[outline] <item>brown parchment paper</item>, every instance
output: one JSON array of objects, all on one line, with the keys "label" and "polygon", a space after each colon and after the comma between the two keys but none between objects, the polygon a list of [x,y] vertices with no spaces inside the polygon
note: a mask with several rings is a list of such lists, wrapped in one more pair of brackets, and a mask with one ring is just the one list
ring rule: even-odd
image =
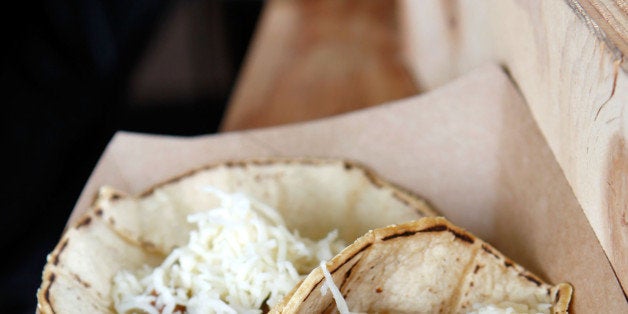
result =
[{"label": "brown parchment paper", "polygon": [[615,274],[559,167],[530,114],[524,100],[500,68],[494,65],[487,65],[433,92],[361,111],[312,122],[257,130],[196,137],[172,137],[120,132],[112,139],[84,189],[69,221],[73,223],[88,207],[98,188],[105,184],[133,193],[138,193],[159,182],[194,168],[227,159],[270,156],[304,156],[337,157],[355,160],[368,166],[384,177],[427,198],[444,216],[489,242],[521,264],[551,283],[571,282],[575,289],[572,313],[628,313],[628,303]]}]

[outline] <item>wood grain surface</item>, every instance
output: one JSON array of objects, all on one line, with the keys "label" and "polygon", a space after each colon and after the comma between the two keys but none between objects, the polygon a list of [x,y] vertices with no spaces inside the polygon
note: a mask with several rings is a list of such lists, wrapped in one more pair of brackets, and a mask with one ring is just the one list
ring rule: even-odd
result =
[{"label": "wood grain surface", "polygon": [[[429,89],[439,85],[487,61],[498,62],[504,66],[518,85],[594,230],[623,285],[624,291],[628,293],[628,147],[628,73],[622,69],[625,57],[621,52],[627,41],[623,29],[628,22],[628,15],[624,1],[549,1],[497,0],[475,1],[411,1],[403,1],[404,36],[405,50],[414,74],[422,85]],[[579,12],[574,11],[574,3],[589,9]],[[586,16],[592,7],[598,13],[594,16]]]},{"label": "wood grain surface", "polygon": [[[628,3],[624,0],[565,0],[576,14],[584,21],[592,32],[619,58],[628,54]],[[628,70],[628,63],[621,64],[625,70]]]},{"label": "wood grain surface", "polygon": [[265,5],[255,37],[233,93],[221,129],[225,131],[267,126],[301,121],[328,116],[374,105],[415,94],[418,90],[406,66],[402,63],[396,14],[396,1],[382,0],[365,1],[355,0],[342,1],[332,0],[271,0]]}]

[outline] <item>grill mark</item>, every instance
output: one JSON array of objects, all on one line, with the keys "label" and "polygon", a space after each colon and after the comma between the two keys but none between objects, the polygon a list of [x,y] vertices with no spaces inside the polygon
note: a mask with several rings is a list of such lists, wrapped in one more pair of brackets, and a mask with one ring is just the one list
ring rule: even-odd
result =
[{"label": "grill mark", "polygon": [[341,264],[335,269],[332,271],[329,272],[332,274],[333,274],[343,266],[350,261],[356,256],[361,253],[373,245],[372,244],[371,242],[363,247],[350,257],[348,258]]},{"label": "grill mark", "polygon": [[245,165],[243,161],[227,161],[225,164],[226,167],[229,168],[241,168]]},{"label": "grill mark", "polygon": [[[140,198],[143,198],[151,196],[158,187],[157,186],[148,189],[141,193],[139,195]],[[176,182],[176,180],[173,180],[173,182]],[[170,183],[172,183],[171,181]],[[166,184],[165,182],[164,184]]]},{"label": "grill mark", "polygon": [[342,282],[340,286],[339,285],[339,290],[341,290],[342,291],[348,281],[348,279],[350,276],[354,267],[358,264],[359,261],[358,261],[349,268],[345,274]]},{"label": "grill mark", "polygon": [[383,238],[382,237],[382,241],[385,241],[400,237],[406,237],[411,236],[419,232],[420,231],[404,231],[406,232],[390,235]]},{"label": "grill mark", "polygon": [[335,303],[335,299],[332,298],[332,302],[329,303],[321,313],[330,313],[331,311],[330,307]]},{"label": "grill mark", "polygon": [[407,231],[400,233],[387,236],[381,239],[385,241],[400,237],[408,237],[420,232],[422,233],[427,232],[438,232],[447,231],[451,233],[458,239],[464,242],[472,244],[475,242],[474,238],[466,233],[455,230],[443,224],[439,224],[421,230],[415,231]]},{"label": "grill mark", "polygon": [[72,274],[76,281],[78,282],[83,286],[86,288],[90,288],[91,286],[92,285],[82,279],[78,274],[74,274],[74,273]]},{"label": "grill mark", "polygon": [[535,277],[529,274],[521,273],[518,275],[525,278],[529,281],[533,283],[538,286],[541,286],[541,281]]},{"label": "grill mark", "polygon": [[[334,160],[314,159],[301,159],[299,160],[285,161],[285,163],[290,164],[296,164],[294,163],[305,165],[334,165],[335,161]],[[273,162],[267,159],[266,164],[271,165],[273,164]]]},{"label": "grill mark", "polygon": [[91,219],[92,220],[90,216],[88,216],[83,219],[76,225],[76,229],[79,229],[83,227],[87,226],[91,223]]},{"label": "grill mark", "polygon": [[475,274],[479,273],[478,272],[483,266],[479,264],[478,263],[475,267],[474,271],[472,272]]},{"label": "grill mark", "polygon": [[58,252],[54,255],[53,260],[53,265],[58,265],[60,258],[61,253],[64,251],[68,244],[69,240],[69,238],[66,238],[61,245]]},{"label": "grill mark", "polygon": [[498,259],[502,259],[494,252],[493,251],[493,250],[485,244],[482,244],[482,249],[486,252]]},{"label": "grill mark", "polygon": [[50,299],[50,289],[56,278],[56,277],[55,273],[51,273],[49,276],[48,281],[49,279],[49,283],[44,293],[44,297],[46,301],[49,305],[51,309],[52,312],[55,313],[54,309],[53,309],[51,300]]},{"label": "grill mark", "polygon": [[440,224],[439,225],[435,225],[427,228],[425,229],[420,230],[420,232],[440,232],[448,230],[450,230],[446,225]]},{"label": "grill mark", "polygon": [[321,279],[316,283],[314,288],[309,291],[308,294],[300,301],[302,302],[307,299],[308,299],[311,294],[315,289],[316,291],[316,287],[321,284],[324,279],[323,277],[322,279]]},{"label": "grill mark", "polygon": [[153,186],[138,195],[141,199],[151,195],[158,189],[168,185],[173,184],[182,180],[186,178],[194,175],[202,171],[206,171],[211,170],[218,167],[222,164],[214,164],[216,165],[211,165],[197,169],[186,172],[162,182]]},{"label": "grill mark", "polygon": [[474,239],[469,235],[462,232],[459,232],[454,230],[450,228],[447,230],[454,234],[455,237],[465,242],[472,244],[474,243]]},{"label": "grill mark", "polygon": [[[372,244],[373,243],[369,243],[356,252],[356,253],[349,258],[345,260],[342,264],[332,271],[330,271],[331,276],[343,266],[350,261],[357,255],[369,248]],[[308,293],[301,301],[302,302],[308,298],[316,288],[316,287],[320,285],[324,279],[325,278],[321,278],[315,285],[315,288],[311,289]],[[348,273],[351,273],[352,270],[359,261],[352,265]],[[343,282],[341,285],[344,284],[344,279]],[[344,275],[347,276],[347,274]],[[346,281],[346,276],[345,279]]]},{"label": "grill mark", "polygon": [[156,250],[157,246],[153,243],[147,240],[140,239],[140,246],[148,250]]}]

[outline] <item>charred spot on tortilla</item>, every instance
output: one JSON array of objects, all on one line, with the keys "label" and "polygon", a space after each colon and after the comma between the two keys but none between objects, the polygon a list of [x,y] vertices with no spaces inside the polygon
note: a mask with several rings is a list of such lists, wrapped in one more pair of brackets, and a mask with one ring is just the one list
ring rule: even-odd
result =
[{"label": "charred spot on tortilla", "polygon": [[513,266],[513,262],[507,259],[504,260],[504,265],[507,267],[511,267]]},{"label": "charred spot on tortilla", "polygon": [[421,230],[405,231],[401,233],[389,235],[382,238],[382,241],[385,241],[401,237],[405,237],[412,236],[420,232],[424,233],[427,232],[440,232],[447,231],[453,234],[456,238],[468,243],[473,244],[475,240],[470,236],[460,231],[455,230],[444,225],[436,225]]},{"label": "charred spot on tortilla", "polygon": [[356,263],[350,267],[344,275],[344,277],[340,285],[339,289],[342,291],[347,282],[347,281],[350,276],[353,269],[356,265],[358,263]]},{"label": "charred spot on tortilla", "polygon": [[102,217],[103,213],[103,212],[102,208],[99,207],[95,209],[95,215],[99,217]]},{"label": "charred spot on tortilla", "polygon": [[462,232],[457,231],[450,228],[448,228],[449,231],[454,234],[455,237],[465,242],[472,244],[474,243],[474,239],[470,236],[469,235]]},{"label": "charred spot on tortilla", "polygon": [[488,245],[484,244],[482,244],[482,249],[486,252],[493,256],[494,257],[498,259],[501,259],[497,254],[493,252],[493,251]]},{"label": "charred spot on tortilla", "polygon": [[533,275],[528,273],[520,273],[519,275],[523,277],[529,281],[537,285],[537,286],[541,286],[541,281]]},{"label": "charred spot on tortilla", "polygon": [[92,218],[90,216],[86,216],[76,225],[76,229],[79,229],[83,227],[88,226],[91,222]]},{"label": "charred spot on tortilla", "polygon": [[325,308],[322,312],[323,313],[331,313],[333,309],[334,303],[335,302],[328,302],[326,307]]},{"label": "charred spot on tortilla", "polygon": [[54,272],[51,272],[48,278],[49,283],[45,290],[44,295],[45,299],[52,309],[52,303],[50,297],[50,289],[56,279],[56,276]]},{"label": "charred spot on tortilla", "polygon": [[[339,265],[329,272],[333,274],[346,264],[351,261],[357,256],[361,253],[368,249],[370,246],[371,248],[372,243],[368,243],[362,247],[345,260]],[[359,263],[359,261],[353,264],[348,272],[350,274],[355,266]],[[315,285],[315,286],[319,286],[323,282],[324,278],[321,278]],[[314,290],[313,288],[303,299],[307,299]],[[343,286],[347,280],[350,276],[346,274],[345,275],[345,279],[342,284]]]},{"label": "charred spot on tortilla", "polygon": [[339,269],[347,263],[349,262],[355,257],[361,253],[369,248],[372,244],[373,243],[368,243],[359,249],[359,250],[354,253],[349,257],[342,263],[336,267],[332,270],[330,270],[330,273],[333,274]]},{"label": "charred spot on tortilla", "polygon": [[483,266],[479,264],[478,263],[475,267],[474,271],[472,272],[475,274],[479,273],[478,272]]},{"label": "charred spot on tortilla", "polygon": [[[349,278],[350,278],[354,268],[360,263],[362,259],[360,259],[352,265],[351,266],[344,275],[343,281],[341,283],[339,289],[342,291],[349,280]],[[347,292],[347,295],[350,291],[350,288]]]},{"label": "charred spot on tortilla", "polygon": [[88,290],[91,286],[92,285],[82,279],[78,274],[72,273],[73,278],[80,284],[86,288],[88,288]]},{"label": "charred spot on tortilla", "polygon": [[244,163],[240,161],[229,161],[225,163],[225,167],[230,168],[240,168],[244,167]]},{"label": "charred spot on tortilla", "polygon": [[59,252],[53,253],[53,260],[52,264],[57,266],[60,260],[60,256],[67,246],[69,241],[69,238],[66,237],[61,244],[58,251]]},{"label": "charred spot on tortilla", "polygon": [[194,169],[192,170],[173,177],[167,180],[152,186],[142,192],[137,196],[140,198],[146,198],[150,196],[158,189],[166,185],[175,184],[180,181],[186,178],[194,175],[202,171],[206,170],[210,170],[219,166],[219,163],[214,165],[210,165],[199,169]]},{"label": "charred spot on tortilla", "polygon": [[[308,293],[301,301],[303,301],[308,298],[310,297],[310,295],[317,289],[311,289]],[[315,285],[315,287],[318,287],[323,282],[324,278],[321,278]]]},{"label": "charred spot on tortilla", "polygon": [[419,230],[419,232],[425,233],[428,232],[440,232],[448,230],[448,227],[444,225],[440,224],[438,224],[433,226]]},{"label": "charred spot on tortilla", "polygon": [[419,232],[420,231],[405,231],[405,232],[394,234],[382,238],[382,241],[386,241],[401,237],[406,237],[411,236]]},{"label": "charred spot on tortilla", "polygon": [[[322,165],[346,161],[347,160],[343,160],[331,159],[323,157],[322,158],[318,157],[307,157],[303,158],[280,158],[279,160],[284,163],[289,164],[300,164],[309,166],[313,166]],[[260,161],[266,164],[270,165],[275,164],[276,160],[269,159],[257,159],[257,161]]]},{"label": "charred spot on tortilla", "polygon": [[157,249],[156,245],[150,241],[141,239],[140,242],[141,247],[150,251],[153,251]]},{"label": "charred spot on tortilla", "polygon": [[357,261],[355,264],[350,267],[344,275],[345,279],[347,279],[351,274],[354,268],[357,264]]}]

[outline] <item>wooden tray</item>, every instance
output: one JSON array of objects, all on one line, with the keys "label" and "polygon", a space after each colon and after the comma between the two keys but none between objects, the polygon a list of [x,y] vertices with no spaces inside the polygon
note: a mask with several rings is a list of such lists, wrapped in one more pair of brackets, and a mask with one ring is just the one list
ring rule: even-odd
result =
[{"label": "wooden tray", "polygon": [[595,235],[560,168],[517,89],[498,66],[488,65],[442,88],[424,95],[340,116],[312,122],[258,130],[187,138],[125,133],[118,133],[109,145],[90,178],[70,219],[70,225],[87,209],[98,187],[106,184],[133,193],[138,193],[154,184],[193,168],[227,159],[266,156],[315,156],[348,158],[363,163],[387,178],[427,198],[448,218],[492,243],[500,250],[550,282],[571,282],[575,288],[573,310],[578,313],[628,313],[628,305],[618,280]]}]

